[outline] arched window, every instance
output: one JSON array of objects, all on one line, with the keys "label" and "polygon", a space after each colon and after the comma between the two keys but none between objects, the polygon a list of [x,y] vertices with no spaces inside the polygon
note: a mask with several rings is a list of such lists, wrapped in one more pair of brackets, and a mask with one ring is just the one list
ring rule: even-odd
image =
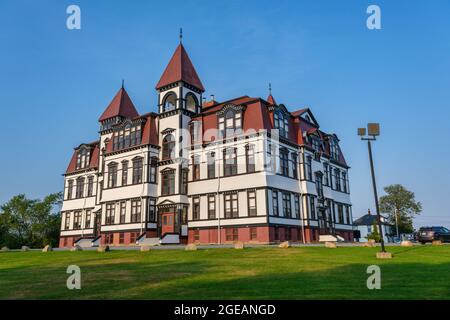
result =
[{"label": "arched window", "polygon": [[163,112],[171,111],[172,110],[176,109],[176,102],[177,98],[175,94],[174,93],[170,93],[164,98],[163,107]]},{"label": "arched window", "polygon": [[89,149],[85,147],[81,147],[78,151],[77,153],[77,157],[76,170],[85,168],[89,166],[90,158],[90,151]]},{"label": "arched window", "polygon": [[186,96],[186,106],[187,110],[194,112],[196,112],[197,100],[195,96],[191,93],[188,93]]},{"label": "arched window", "polygon": [[163,140],[163,147],[162,152],[163,152],[162,156],[163,160],[173,159],[175,156],[175,139],[173,135],[171,134],[169,134],[165,136]]},{"label": "arched window", "polygon": [[240,133],[240,131],[242,127],[242,112],[240,111],[236,111],[232,109],[228,109],[225,113],[225,114],[219,117],[219,131],[222,137],[231,136],[235,134],[236,133]]}]

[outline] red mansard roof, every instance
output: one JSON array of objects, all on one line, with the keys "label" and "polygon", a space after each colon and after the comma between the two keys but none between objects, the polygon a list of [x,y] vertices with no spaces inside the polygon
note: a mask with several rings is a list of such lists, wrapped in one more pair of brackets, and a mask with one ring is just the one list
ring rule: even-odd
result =
[{"label": "red mansard roof", "polygon": [[126,118],[134,118],[139,116],[139,115],[125,89],[122,87],[117,93],[104,112],[99,119],[99,121],[104,121],[104,120],[118,116],[122,116]]},{"label": "red mansard roof", "polygon": [[201,90],[201,91],[205,91],[201,81],[198,76],[196,71],[183,45],[180,43],[176,49],[170,61],[162,75],[155,89],[158,89],[165,86],[179,81],[183,81]]}]

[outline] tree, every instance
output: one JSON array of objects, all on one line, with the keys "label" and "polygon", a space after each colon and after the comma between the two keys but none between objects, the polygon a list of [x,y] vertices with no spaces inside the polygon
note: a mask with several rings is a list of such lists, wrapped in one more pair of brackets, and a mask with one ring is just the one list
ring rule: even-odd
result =
[{"label": "tree", "polygon": [[47,196],[42,200],[32,200],[27,198],[22,194],[15,196],[6,203],[0,207],[0,246],[7,246],[11,248],[17,248],[24,245],[32,247],[41,247],[48,244],[56,246],[58,242],[60,222],[60,217],[59,208],[55,212],[51,212],[62,203],[62,193],[55,193]]},{"label": "tree", "polygon": [[411,233],[414,231],[413,224],[413,220],[414,216],[420,214],[422,207],[421,203],[415,200],[415,194],[399,184],[385,186],[384,191],[388,194],[380,197],[380,209],[382,212],[387,213],[387,219],[390,224],[395,225],[396,221],[396,215],[397,213],[397,218],[399,233]]}]

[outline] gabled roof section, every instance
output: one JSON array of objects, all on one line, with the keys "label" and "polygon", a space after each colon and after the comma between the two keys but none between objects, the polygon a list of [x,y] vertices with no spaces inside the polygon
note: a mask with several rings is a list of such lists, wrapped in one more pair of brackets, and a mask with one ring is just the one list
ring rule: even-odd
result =
[{"label": "gabled roof section", "polygon": [[156,89],[159,89],[170,84],[180,81],[183,81],[197,88],[202,91],[205,91],[201,81],[183,45],[180,43],[176,49],[170,61],[156,86]]},{"label": "gabled roof section", "polygon": [[267,103],[268,101],[270,105],[276,105],[276,102],[272,94],[269,94],[269,95],[266,100],[267,100]]},{"label": "gabled roof section", "polygon": [[70,162],[66,171],[66,174],[75,173],[73,172],[82,171],[88,169],[94,169],[98,168],[99,154],[99,141],[96,141],[91,143],[85,144],[81,144],[80,146],[84,145],[88,145],[91,149],[89,166],[85,168],[77,170],[76,167],[77,157],[77,153],[79,148],[75,148],[75,149]]},{"label": "gabled roof section", "polygon": [[122,86],[121,88],[114,97],[104,112],[99,119],[100,122],[117,116],[121,116],[127,118],[134,118],[139,116],[139,115],[135,107],[125,89]]}]

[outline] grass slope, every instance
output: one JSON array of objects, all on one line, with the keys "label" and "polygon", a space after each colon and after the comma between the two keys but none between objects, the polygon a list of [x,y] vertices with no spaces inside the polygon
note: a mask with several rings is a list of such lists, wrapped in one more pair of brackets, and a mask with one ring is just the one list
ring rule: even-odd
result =
[{"label": "grass slope", "polygon": [[[0,252],[0,299],[450,299],[450,246],[416,246],[412,248],[392,247],[388,249],[395,254],[393,260],[377,260],[375,256],[376,248],[344,247],[333,249],[318,247],[307,247],[283,249],[277,248],[251,248],[243,250],[227,249],[212,249],[187,252],[180,250],[156,250],[148,252],[130,251],[114,251],[106,253],[98,253],[93,251],[71,252]],[[378,264],[381,269],[382,290],[368,290],[366,286],[368,265]],[[66,289],[67,267],[73,264],[81,268],[81,290],[70,290]]]}]

